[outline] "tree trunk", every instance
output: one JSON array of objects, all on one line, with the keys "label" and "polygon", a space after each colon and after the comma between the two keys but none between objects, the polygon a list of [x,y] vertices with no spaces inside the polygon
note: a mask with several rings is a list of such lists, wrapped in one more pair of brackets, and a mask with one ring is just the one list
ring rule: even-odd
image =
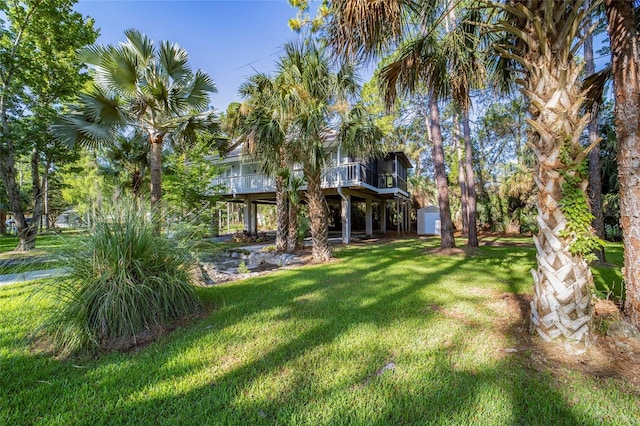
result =
[{"label": "tree trunk", "polygon": [[332,256],[328,241],[328,227],[326,206],[325,198],[321,186],[321,177],[320,173],[309,174],[305,173],[307,181],[307,200],[309,208],[310,226],[312,241],[313,245],[312,250],[312,254],[315,261],[320,263],[329,261]]},{"label": "tree trunk", "polygon": [[0,174],[10,202],[10,211],[12,212],[20,242],[14,251],[27,251],[36,248],[26,244],[27,223],[25,218],[20,195],[20,191],[16,182],[13,144],[10,140],[0,141],[2,144],[2,151],[0,157]]},{"label": "tree trunk", "polygon": [[[588,157],[589,165],[589,196],[591,207],[591,211],[594,217],[592,224],[597,236],[604,240],[605,234],[604,219],[602,205],[602,181],[600,171],[600,147],[596,145],[589,153]],[[595,72],[595,68],[593,54],[593,36],[590,32],[586,37],[584,45],[585,71],[587,76],[591,75]],[[591,112],[591,117],[588,126],[588,146],[594,144],[598,139],[598,105],[594,105]],[[605,261],[604,247],[595,251],[595,254],[601,262]],[[589,7],[589,0],[585,1],[585,7]],[[591,23],[590,17],[588,21],[589,27]]]},{"label": "tree trunk", "polygon": [[476,220],[477,198],[475,187],[475,179],[473,167],[473,147],[471,141],[471,133],[469,115],[469,110],[464,110],[462,116],[465,147],[465,169],[467,200],[468,228],[468,247],[478,247],[477,218]]},{"label": "tree trunk", "polygon": [[0,208],[0,235],[5,235],[7,231],[6,228],[6,211],[4,208]]},{"label": "tree trunk", "polygon": [[468,212],[467,208],[468,204],[466,184],[464,161],[462,153],[459,118],[458,112],[455,112],[453,116],[453,127],[454,143],[458,158],[458,182],[461,193],[461,207],[462,229],[462,234],[467,235],[469,227],[468,218]]},{"label": "tree trunk", "polygon": [[[580,77],[582,69],[570,52],[579,26],[569,18],[580,19],[580,12],[573,16],[564,2],[540,2],[532,12],[536,19],[526,20],[521,28],[527,36],[527,46],[522,48],[523,62],[527,68],[527,76],[523,80],[523,92],[531,101],[529,109],[531,117],[528,121],[531,129],[529,143],[535,155],[534,179],[538,189],[536,204],[539,233],[534,238],[537,254],[538,269],[532,271],[534,282],[534,293],[531,305],[531,325],[546,342],[561,337],[568,352],[579,353],[585,351],[590,341],[592,275],[589,265],[582,255],[572,255],[571,248],[576,239],[575,226],[582,225],[579,221],[588,211],[587,193],[588,178],[582,170],[582,158],[586,155],[579,139],[589,118],[579,114],[583,99]],[[567,213],[561,207],[570,194],[572,202]]]},{"label": "tree trunk", "polygon": [[162,177],[162,155],[163,135],[150,135],[150,141],[151,145],[150,156],[150,167],[151,171],[150,178],[151,201],[152,209],[153,207],[157,214],[162,196],[162,189],[161,185]]},{"label": "tree trunk", "polygon": [[441,248],[451,248],[455,247],[455,243],[450,208],[447,178],[445,169],[443,145],[440,128],[440,115],[435,95],[429,94],[429,111],[430,109],[429,120],[430,132],[433,146],[432,151],[439,209],[441,224]]},{"label": "tree trunk", "polygon": [[30,225],[28,226],[27,231],[21,239],[24,238],[24,246],[33,249],[36,245],[36,238],[42,214],[43,198],[43,194],[39,172],[39,151],[35,146],[32,150],[31,162],[32,186],[34,205],[32,213],[32,220]]},{"label": "tree trunk", "polygon": [[286,180],[284,176],[278,175],[275,178],[276,202],[277,226],[275,244],[277,252],[278,251],[284,252],[287,248],[288,218],[288,198],[286,188]]},{"label": "tree trunk", "polygon": [[[299,207],[297,193],[294,197],[292,193],[288,206],[288,223],[287,246],[287,252],[291,253],[296,250],[298,242],[298,217]],[[297,192],[297,188],[293,190]]]},{"label": "tree trunk", "polygon": [[615,96],[615,118],[617,142],[617,159],[619,178],[620,210],[620,220],[623,231],[624,253],[624,261],[623,276],[626,287],[625,311],[631,323],[640,328],[640,254],[640,175],[638,171],[640,160],[640,49],[635,23],[633,4],[632,0],[605,0],[605,7],[608,20],[608,30],[610,38]]}]

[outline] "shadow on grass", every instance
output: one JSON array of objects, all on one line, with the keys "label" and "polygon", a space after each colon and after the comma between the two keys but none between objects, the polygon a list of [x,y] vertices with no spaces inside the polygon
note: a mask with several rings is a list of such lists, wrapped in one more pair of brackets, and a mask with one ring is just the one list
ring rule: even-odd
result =
[{"label": "shadow on grass", "polygon": [[[496,312],[486,302],[486,298],[467,294],[470,287],[519,293],[530,278],[526,274],[530,254],[521,250],[491,250],[474,257],[421,258],[430,242],[401,242],[359,250],[348,249],[338,252],[339,262],[280,272],[259,278],[201,290],[204,301],[216,307],[211,315],[133,354],[113,354],[78,365],[22,350],[1,366],[3,415],[7,423],[150,424],[448,424],[597,424],[601,421],[580,407],[571,407],[548,374],[534,371],[523,354],[504,355],[481,343],[485,336],[502,332],[492,329]],[[465,306],[478,314],[466,314]]]}]

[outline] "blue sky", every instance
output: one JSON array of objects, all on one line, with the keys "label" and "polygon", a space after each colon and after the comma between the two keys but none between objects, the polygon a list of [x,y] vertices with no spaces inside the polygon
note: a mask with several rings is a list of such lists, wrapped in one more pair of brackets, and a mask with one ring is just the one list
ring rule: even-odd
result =
[{"label": "blue sky", "polygon": [[136,28],[156,41],[167,40],[180,44],[189,52],[191,67],[203,69],[214,79],[219,92],[212,95],[212,105],[219,110],[224,110],[231,101],[238,100],[237,90],[241,83],[256,71],[271,72],[283,44],[298,37],[288,26],[288,19],[295,16],[296,10],[285,0],[202,0],[196,1],[174,0],[165,1],[141,0],[79,0],[74,9],[95,19],[95,27],[100,29],[100,36],[97,42],[101,44],[112,44],[124,40],[124,29]]}]

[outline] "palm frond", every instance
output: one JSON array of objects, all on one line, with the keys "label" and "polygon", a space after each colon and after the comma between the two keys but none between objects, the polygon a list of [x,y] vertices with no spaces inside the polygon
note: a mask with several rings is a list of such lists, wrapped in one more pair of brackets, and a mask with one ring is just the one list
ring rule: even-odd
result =
[{"label": "palm frond", "polygon": [[152,59],[156,53],[154,48],[153,41],[136,29],[128,29],[124,31],[127,41],[124,45],[129,51],[134,52],[140,63],[146,66]]},{"label": "palm frond", "polygon": [[208,106],[210,99],[209,94],[217,92],[216,86],[210,76],[201,70],[198,70],[191,80],[187,83],[186,88],[185,104],[194,109],[199,110],[203,110]]},{"label": "palm frond", "polygon": [[164,71],[174,80],[182,82],[188,80],[191,76],[192,72],[188,64],[188,55],[185,49],[175,43],[173,44],[167,41],[161,42],[158,57],[158,61],[161,68]]}]

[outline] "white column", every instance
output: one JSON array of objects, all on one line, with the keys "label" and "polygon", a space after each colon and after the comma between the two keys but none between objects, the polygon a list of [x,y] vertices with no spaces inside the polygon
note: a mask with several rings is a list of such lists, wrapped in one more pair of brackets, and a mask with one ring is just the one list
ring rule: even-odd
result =
[{"label": "white column", "polygon": [[252,229],[251,227],[251,232],[253,235],[257,235],[258,223],[257,213],[258,211],[258,207],[257,203],[252,203],[251,208],[252,212],[251,223]]},{"label": "white column", "polygon": [[372,207],[372,203],[370,199],[366,199],[365,223],[365,230],[367,237],[372,237],[373,233],[373,226]]},{"label": "white column", "polygon": [[252,216],[252,205],[251,200],[247,199],[245,200],[244,209],[244,229],[249,232],[251,232],[252,228],[251,218]]},{"label": "white column", "polygon": [[351,236],[351,195],[347,194],[343,196],[341,203],[342,229],[342,242],[349,245]]}]

